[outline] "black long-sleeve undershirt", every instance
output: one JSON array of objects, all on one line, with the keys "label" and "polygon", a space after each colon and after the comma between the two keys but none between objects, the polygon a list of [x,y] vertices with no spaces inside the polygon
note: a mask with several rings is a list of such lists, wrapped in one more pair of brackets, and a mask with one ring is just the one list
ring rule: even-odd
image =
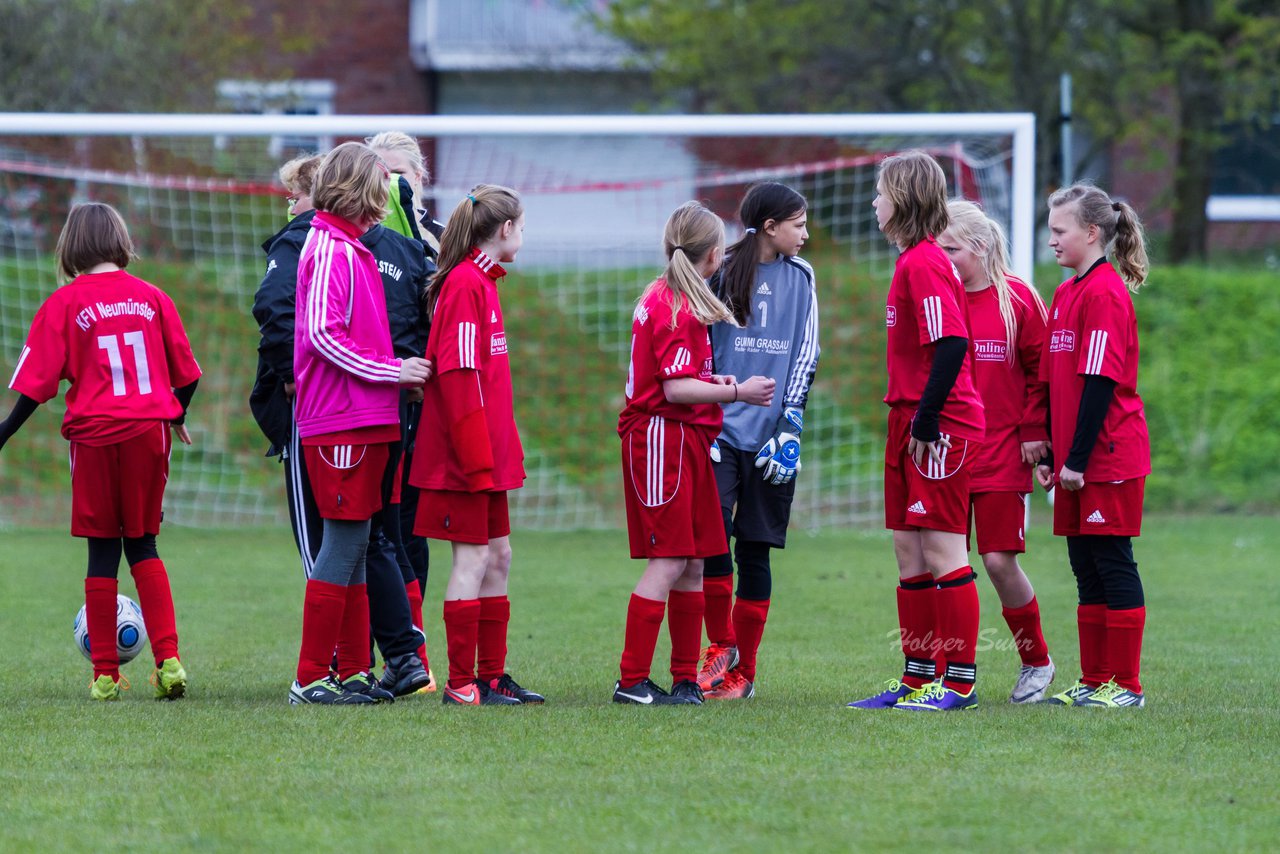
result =
[{"label": "black long-sleeve undershirt", "polygon": [[190,403],[199,382],[198,378],[187,385],[173,390],[175,395],[182,408],[182,413],[178,418],[172,419],[172,423],[176,425],[183,425]]},{"label": "black long-sleeve undershirt", "polygon": [[968,348],[968,339],[957,336],[947,336],[937,340],[929,377],[912,423],[911,436],[921,442],[934,442],[940,438],[939,421],[940,414],[950,392],[961,370]]},{"label": "black long-sleeve undershirt", "polygon": [[1083,473],[1086,468],[1114,396],[1116,381],[1108,377],[1097,375],[1086,375],[1082,392],[1073,441],[1065,463],[1066,467],[1073,471]]},{"label": "black long-sleeve undershirt", "polygon": [[0,425],[0,449],[16,433],[36,410],[40,404],[33,399],[20,393],[10,414]]}]

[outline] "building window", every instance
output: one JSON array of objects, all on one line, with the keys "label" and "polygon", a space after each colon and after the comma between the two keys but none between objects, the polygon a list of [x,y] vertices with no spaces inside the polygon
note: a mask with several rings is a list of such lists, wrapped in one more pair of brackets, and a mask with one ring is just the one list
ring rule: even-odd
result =
[{"label": "building window", "polygon": [[[250,80],[223,80],[216,86],[219,97],[237,113],[259,115],[332,115],[336,85],[330,80],[257,81]],[[268,149],[271,156],[277,158],[302,152],[325,151],[333,147],[333,136],[315,137],[282,135],[270,137]]]},{"label": "building window", "polygon": [[1215,156],[1213,183],[1207,209],[1208,218],[1213,221],[1280,221],[1280,114],[1267,125],[1256,124],[1225,128],[1225,136],[1229,141],[1218,150]]}]

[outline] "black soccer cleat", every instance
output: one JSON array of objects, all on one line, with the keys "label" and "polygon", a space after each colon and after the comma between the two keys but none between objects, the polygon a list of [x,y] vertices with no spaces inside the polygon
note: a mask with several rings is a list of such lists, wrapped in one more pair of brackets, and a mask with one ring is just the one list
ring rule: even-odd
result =
[{"label": "black soccer cleat", "polygon": [[479,688],[480,705],[493,705],[497,706],[508,705],[521,705],[522,701],[516,697],[496,691],[488,684],[482,680],[478,680],[475,684]]},{"label": "black soccer cleat", "polygon": [[704,699],[703,694],[696,681],[686,680],[674,684],[670,694],[671,704],[690,704],[701,705]]},{"label": "black soccer cleat", "polygon": [[430,683],[430,677],[416,653],[408,653],[398,656],[394,656],[386,661],[383,673],[378,683],[379,687],[389,692],[395,697],[407,696]]},{"label": "black soccer cleat", "polygon": [[545,704],[546,698],[542,695],[522,687],[508,674],[504,673],[501,677],[492,681],[489,687],[490,692],[516,699],[522,704]]},{"label": "black soccer cleat", "polygon": [[317,704],[354,705],[374,704],[373,699],[364,694],[349,691],[331,677],[326,677],[304,686],[295,681],[292,685],[289,694],[290,705]]},{"label": "black soccer cleat", "polygon": [[616,683],[612,702],[622,704],[647,705],[665,705],[672,704],[673,700],[670,694],[647,678],[629,687],[623,687],[620,681]]},{"label": "black soccer cleat", "polygon": [[347,691],[363,694],[369,697],[376,703],[393,703],[396,695],[385,689],[366,672],[360,672],[339,683]]}]

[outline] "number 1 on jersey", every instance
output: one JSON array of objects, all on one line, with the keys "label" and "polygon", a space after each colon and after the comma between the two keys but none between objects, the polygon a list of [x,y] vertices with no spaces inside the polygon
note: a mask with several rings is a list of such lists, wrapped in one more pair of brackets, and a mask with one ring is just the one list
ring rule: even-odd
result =
[{"label": "number 1 on jersey", "polygon": [[[99,336],[97,340],[99,348],[106,351],[112,378],[112,387],[114,396],[120,397],[126,394],[124,367],[118,336],[114,335]],[[123,343],[132,349],[140,395],[151,394],[151,387],[144,335],[141,331],[123,333]]]}]

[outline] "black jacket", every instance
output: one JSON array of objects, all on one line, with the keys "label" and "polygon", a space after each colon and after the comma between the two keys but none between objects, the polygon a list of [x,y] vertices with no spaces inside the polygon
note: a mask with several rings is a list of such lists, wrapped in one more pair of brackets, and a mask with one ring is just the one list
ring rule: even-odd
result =
[{"label": "black jacket", "polygon": [[[283,386],[293,382],[293,355],[297,269],[314,213],[310,211],[295,218],[262,245],[268,259],[266,273],[254,297],[253,314],[260,328],[259,357],[255,382],[249,400],[251,412],[271,445],[266,455],[275,456],[290,443],[292,428],[292,408]],[[360,238],[378,262],[386,296],[388,318],[396,356],[403,358],[424,353],[428,327],[420,302],[428,276],[436,270],[423,244],[377,224]]]}]

